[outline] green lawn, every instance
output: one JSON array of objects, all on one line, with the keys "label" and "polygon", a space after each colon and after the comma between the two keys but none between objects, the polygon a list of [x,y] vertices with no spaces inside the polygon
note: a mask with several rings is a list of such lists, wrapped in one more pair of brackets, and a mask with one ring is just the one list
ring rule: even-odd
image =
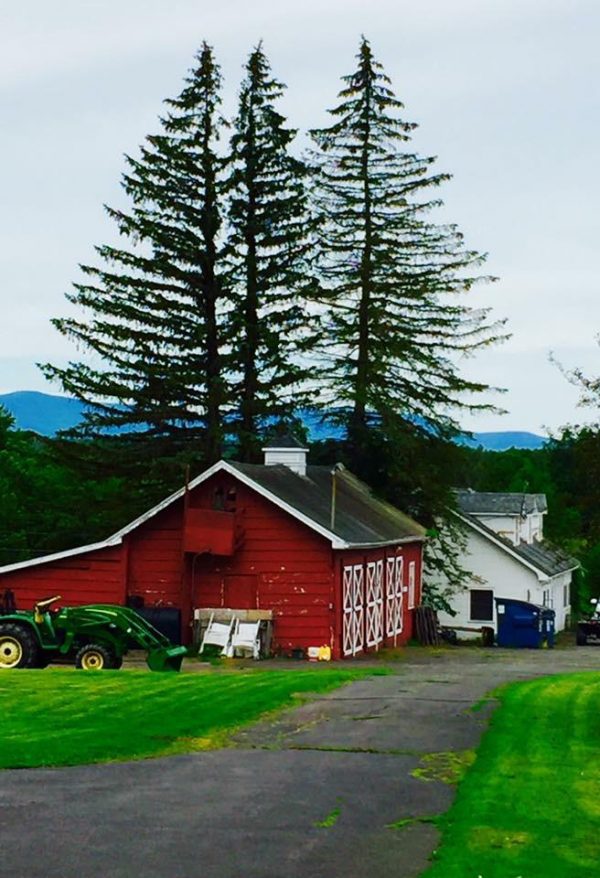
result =
[{"label": "green lawn", "polygon": [[476,762],[460,785],[456,802],[441,822],[442,842],[433,866],[423,874],[429,878],[561,878],[587,878],[600,874],[600,672],[540,678],[534,681],[508,685],[497,693],[501,702],[478,751]]},{"label": "green lawn", "polygon": [[222,741],[227,732],[275,709],[292,706],[304,695],[324,692],[374,671],[319,668],[295,671],[245,671],[225,673],[160,674],[143,671],[76,672],[70,669],[51,668],[41,671],[6,671],[0,674],[0,768],[14,768],[69,765],[115,760],[134,759],[203,749]]}]

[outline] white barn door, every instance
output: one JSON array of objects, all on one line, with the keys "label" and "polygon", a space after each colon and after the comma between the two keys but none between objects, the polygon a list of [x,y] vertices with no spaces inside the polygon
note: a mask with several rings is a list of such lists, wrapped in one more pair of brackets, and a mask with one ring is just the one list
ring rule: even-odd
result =
[{"label": "white barn door", "polygon": [[375,562],[368,562],[366,570],[367,575],[366,582],[366,647],[378,646],[383,641],[383,559]]},{"label": "white barn door", "polygon": [[364,649],[364,609],[365,605],[364,594],[364,568],[362,564],[343,566],[342,598],[343,608],[342,638],[343,656],[355,655]]},{"label": "white barn door", "polygon": [[403,557],[398,556],[386,558],[386,623],[385,632],[387,638],[394,638],[394,646],[397,636],[402,633],[403,627]]}]

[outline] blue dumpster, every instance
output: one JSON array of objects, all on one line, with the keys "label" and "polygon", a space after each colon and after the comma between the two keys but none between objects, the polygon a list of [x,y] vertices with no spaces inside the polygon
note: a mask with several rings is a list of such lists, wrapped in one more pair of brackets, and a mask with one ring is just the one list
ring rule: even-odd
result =
[{"label": "blue dumpster", "polygon": [[497,644],[502,647],[514,647],[539,648],[545,645],[549,647],[554,647],[555,617],[555,611],[550,608],[515,599],[501,598],[495,598],[498,625]]}]

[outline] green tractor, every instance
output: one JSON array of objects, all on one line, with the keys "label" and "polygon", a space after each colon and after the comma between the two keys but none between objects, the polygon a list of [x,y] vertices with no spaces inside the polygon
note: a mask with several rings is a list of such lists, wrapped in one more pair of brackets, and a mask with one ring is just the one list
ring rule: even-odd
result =
[{"label": "green tractor", "polygon": [[179,671],[187,649],[182,646],[176,646],[132,609],[116,605],[100,604],[52,609],[52,605],[62,598],[56,596],[38,601],[33,611],[18,611],[11,592],[6,592],[0,604],[0,669],[43,668],[56,659],[72,659],[77,668],[88,670],[115,670],[120,668],[129,649],[142,649],[146,651],[148,668],[157,671]]}]

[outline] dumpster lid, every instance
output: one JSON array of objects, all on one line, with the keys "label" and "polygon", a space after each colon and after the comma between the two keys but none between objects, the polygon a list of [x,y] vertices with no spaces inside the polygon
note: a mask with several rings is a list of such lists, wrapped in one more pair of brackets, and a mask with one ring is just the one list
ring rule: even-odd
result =
[{"label": "dumpster lid", "polygon": [[517,599],[497,597],[494,599],[497,606],[500,604],[516,607],[521,607],[528,610],[547,611],[555,612],[548,607],[530,602]]}]

